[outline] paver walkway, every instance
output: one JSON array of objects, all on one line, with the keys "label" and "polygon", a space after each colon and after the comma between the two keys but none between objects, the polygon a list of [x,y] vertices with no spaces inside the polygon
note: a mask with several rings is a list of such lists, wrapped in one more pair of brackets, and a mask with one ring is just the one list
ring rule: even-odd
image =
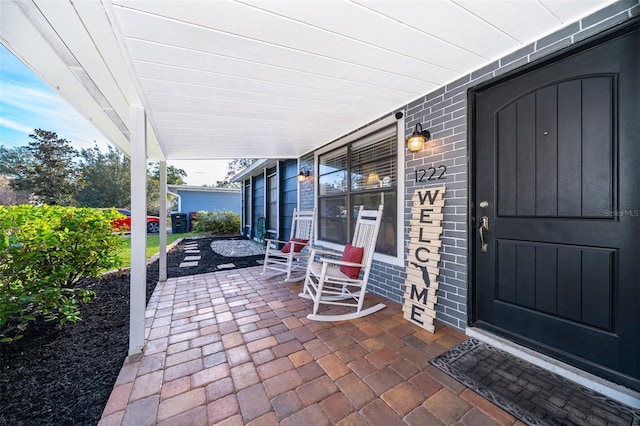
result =
[{"label": "paver walkway", "polygon": [[461,332],[441,326],[432,334],[404,321],[400,305],[372,296],[367,302],[386,302],[387,308],[361,319],[333,323],[313,322],[306,319],[312,303],[298,297],[302,285],[279,282],[282,276],[261,277],[261,266],[171,279],[158,285],[149,303],[146,314],[148,342],[145,353],[127,358],[104,411],[100,426],[115,425],[296,425],[438,425],[443,424],[498,425],[522,424],[510,415],[429,364],[429,360],[466,339]]}]

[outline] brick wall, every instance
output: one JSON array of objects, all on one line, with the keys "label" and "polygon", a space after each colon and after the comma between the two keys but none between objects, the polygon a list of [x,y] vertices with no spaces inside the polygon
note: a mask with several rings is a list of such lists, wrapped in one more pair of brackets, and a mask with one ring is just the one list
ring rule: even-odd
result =
[{"label": "brick wall", "polygon": [[[467,89],[534,61],[600,32],[632,17],[640,15],[640,1],[619,1],[585,18],[535,42],[406,105],[406,132],[411,135],[417,122],[432,133],[432,139],[422,152],[415,154],[406,151],[405,236],[408,232],[411,197],[416,189],[446,184],[445,202],[438,297],[436,308],[438,320],[457,328],[464,329],[467,323],[467,289],[468,285],[467,256],[468,187],[467,144]],[[415,184],[415,170],[440,166],[447,166],[446,180]]]},{"label": "brick wall", "polygon": [[[467,294],[468,280],[467,261],[468,249],[467,242],[468,200],[467,89],[534,61],[575,43],[640,14],[640,0],[617,2],[585,18],[510,54],[420,98],[397,110],[405,110],[406,134],[411,134],[417,122],[432,133],[432,139],[422,152],[415,154],[405,151],[405,225],[404,234],[408,236],[411,203],[411,198],[415,190],[445,184],[446,188],[441,256],[437,311],[437,320],[459,329],[465,329],[467,322]],[[402,304],[406,274],[404,267],[374,262],[367,289]],[[447,166],[445,180],[415,183],[415,170],[440,166]],[[314,185],[311,180],[300,186],[300,209],[314,208],[315,200]],[[313,173],[313,153],[300,159],[302,168]],[[408,252],[408,237],[405,240],[405,256]]]}]

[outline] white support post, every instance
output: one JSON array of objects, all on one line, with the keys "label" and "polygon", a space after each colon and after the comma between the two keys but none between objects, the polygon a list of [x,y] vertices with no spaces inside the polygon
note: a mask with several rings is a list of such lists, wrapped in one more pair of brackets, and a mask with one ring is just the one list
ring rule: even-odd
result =
[{"label": "white support post", "polygon": [[145,330],[146,286],[146,199],[146,118],[144,108],[137,106],[132,106],[130,110],[131,177],[131,264],[130,287],[130,320],[129,355],[140,353],[144,350]]},{"label": "white support post", "polygon": [[159,167],[160,175],[160,202],[159,213],[160,219],[159,242],[159,281],[163,282],[167,280],[167,161],[160,161]]}]

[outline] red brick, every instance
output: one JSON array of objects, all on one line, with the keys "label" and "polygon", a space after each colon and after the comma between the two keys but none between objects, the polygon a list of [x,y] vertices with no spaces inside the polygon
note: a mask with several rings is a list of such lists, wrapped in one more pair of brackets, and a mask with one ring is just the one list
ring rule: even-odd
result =
[{"label": "red brick", "polygon": [[392,363],[390,367],[404,379],[407,380],[418,374],[420,371],[411,363],[407,362],[402,358]]},{"label": "red brick", "polygon": [[427,398],[437,392],[442,388],[442,384],[429,375],[425,373],[419,373],[411,378],[409,382],[419,388],[421,391]]},{"label": "red brick", "polygon": [[292,370],[294,367],[290,360],[287,358],[280,358],[262,365],[258,366],[257,370],[259,375],[262,380],[266,380],[270,378],[288,371]]},{"label": "red brick", "polygon": [[129,382],[119,386],[115,386],[108,400],[103,412],[102,416],[105,417],[116,412],[125,410],[126,409],[130,394],[133,386],[133,382]]},{"label": "red brick", "polygon": [[324,343],[334,352],[336,352],[339,350],[355,343],[351,336],[345,334],[336,337]]},{"label": "red brick", "polygon": [[306,350],[302,350],[292,354],[288,357],[291,361],[295,368],[300,367],[313,361],[313,358],[310,353]]},{"label": "red brick", "polygon": [[323,375],[325,371],[319,366],[317,362],[313,361],[297,369],[297,370],[301,377],[304,382],[307,382],[312,380]]},{"label": "red brick", "polygon": [[377,352],[365,356],[365,360],[366,359],[378,368],[382,368],[385,366],[390,364],[399,358],[397,354],[385,347]]},{"label": "red brick", "polygon": [[165,383],[162,386],[160,395],[162,400],[168,399],[182,393],[189,391],[190,389],[191,377],[183,377],[172,381],[171,382]]},{"label": "red brick", "polygon": [[319,403],[320,407],[324,410],[325,414],[332,424],[335,424],[347,416],[355,410],[349,400],[341,393],[336,393]]},{"label": "red brick", "polygon": [[271,411],[271,405],[266,395],[263,385],[259,383],[242,390],[237,393],[237,396],[243,421],[247,423],[257,418],[270,411]]},{"label": "red brick", "polygon": [[387,405],[380,399],[376,399],[371,403],[363,408],[361,412],[365,419],[372,425],[377,425],[394,426],[392,425],[404,426],[404,423],[400,417]]},{"label": "red brick", "polygon": [[157,426],[207,426],[208,424],[207,411],[206,407],[202,406],[188,411],[158,423],[157,422]]},{"label": "red brick", "polygon": [[122,425],[128,425],[147,424],[149,419],[156,419],[158,415],[159,395],[153,395],[146,398],[135,401],[128,404],[123,416],[122,421]]},{"label": "red brick", "polygon": [[332,380],[328,377],[324,375],[320,377],[302,385],[295,390],[305,406],[308,406],[324,399],[337,391],[338,389]]},{"label": "red brick", "polygon": [[294,328],[292,331],[296,337],[300,342],[304,344],[305,343],[316,338],[315,333],[310,330],[307,326],[301,326],[303,327]]},{"label": "red brick", "polygon": [[244,344],[244,340],[241,333],[239,332],[234,332],[222,336],[222,342],[226,350]]},{"label": "red brick", "polygon": [[226,351],[228,360],[229,366],[233,367],[251,361],[251,357],[245,345],[241,345],[230,349]]},{"label": "red brick", "polygon": [[494,420],[503,425],[511,425],[516,420],[513,416],[489,401],[485,399],[470,389],[466,389],[460,394],[461,398],[479,409]]},{"label": "red brick", "polygon": [[134,382],[129,399],[132,401],[146,397],[155,394],[159,394],[162,386],[163,375],[164,371],[156,371],[156,372],[137,377]]},{"label": "red brick", "polygon": [[348,364],[348,367],[356,374],[361,378],[363,378],[371,374],[377,370],[375,366],[374,366],[365,359],[361,358],[353,361]]},{"label": "red brick", "polygon": [[193,374],[203,369],[203,363],[202,359],[196,359],[185,363],[179,364],[172,367],[166,368],[164,372],[164,381],[165,383],[173,380]]},{"label": "red brick", "polygon": [[216,400],[207,405],[208,418],[210,423],[217,423],[239,413],[239,405],[236,396],[232,394],[225,397]]},{"label": "red brick", "polygon": [[229,377],[216,381],[206,386],[205,390],[206,390],[207,401],[210,402],[223,397],[227,395],[235,392],[235,390],[232,379]]},{"label": "red brick", "polygon": [[296,426],[305,425],[322,426],[331,424],[320,407],[316,404],[305,408],[301,411],[285,419],[281,422],[281,426]]},{"label": "red brick", "polygon": [[271,336],[270,330],[266,329],[257,329],[259,330],[252,331],[244,334],[243,337],[245,341],[247,343],[259,340],[263,338]]},{"label": "red brick", "polygon": [[247,347],[250,353],[255,353],[265,349],[271,348],[279,343],[277,341],[274,336],[269,336],[264,338],[254,341],[247,343]]},{"label": "red brick", "polygon": [[336,383],[344,396],[349,399],[351,403],[356,409],[360,409],[375,398],[376,396],[369,386],[353,373],[352,373],[340,379]]},{"label": "red brick", "polygon": [[281,420],[292,415],[293,414],[298,412],[305,407],[295,391],[290,391],[279,395],[272,399],[271,402],[273,409],[278,419]]},{"label": "red brick", "polygon": [[273,412],[269,412],[265,414],[246,424],[246,426],[278,426],[279,424],[278,420],[276,416]]},{"label": "red brick", "polygon": [[502,424],[490,417],[478,409],[474,407],[468,411],[460,418],[460,422],[465,425],[469,425],[498,426]]},{"label": "red brick", "polygon": [[272,350],[276,358],[284,357],[296,352],[304,349],[303,345],[297,340],[293,340],[273,347]]},{"label": "red brick", "polygon": [[432,396],[423,403],[423,406],[427,409],[444,423],[447,424],[453,423],[462,417],[471,407],[467,402],[454,393],[447,389],[442,389]]},{"label": "red brick", "polygon": [[350,370],[345,363],[341,360],[334,354],[330,354],[322,358],[317,361],[318,363],[324,370],[330,378],[334,381],[344,376],[350,372]]},{"label": "red brick", "polygon": [[386,367],[371,374],[363,379],[371,388],[377,395],[381,395],[388,390],[403,382],[402,377],[389,367]]},{"label": "red brick", "polygon": [[369,424],[360,413],[356,412],[351,414],[337,423],[337,426],[369,426]]},{"label": "red brick", "polygon": [[407,414],[422,403],[424,400],[424,396],[418,388],[406,382],[395,387],[384,393],[381,397],[398,415],[402,417]]},{"label": "red brick", "polygon": [[273,360],[275,359],[275,355],[274,355],[272,350],[270,349],[265,349],[251,355],[253,361],[256,366],[258,366]]},{"label": "red brick", "polygon": [[331,353],[330,349],[323,343],[319,339],[315,339],[309,341],[304,344],[304,347],[316,360]]},{"label": "red brick", "polygon": [[187,392],[161,402],[158,408],[158,413],[157,417],[159,421],[170,418],[202,405],[206,403],[205,388],[198,388],[188,392]]},{"label": "red brick", "polygon": [[437,368],[433,366],[431,366],[423,371],[454,393],[459,395],[467,388],[462,384]]},{"label": "red brick", "polygon": [[210,368],[194,373],[191,377],[191,388],[203,387],[222,378],[229,376],[229,369],[228,365],[224,364],[220,364],[220,365]]},{"label": "red brick", "polygon": [[297,371],[289,371],[262,382],[268,397],[271,398],[284,392],[292,390],[301,385],[303,382]]},{"label": "red brick", "polygon": [[260,382],[260,379],[254,366],[253,363],[247,363],[231,368],[231,374],[236,390],[240,390],[256,384]]},{"label": "red brick", "polygon": [[[425,408],[423,406],[419,406],[404,417],[405,422],[410,425],[418,425],[441,426],[445,425],[437,418]],[[475,424],[470,426],[476,426]]]}]

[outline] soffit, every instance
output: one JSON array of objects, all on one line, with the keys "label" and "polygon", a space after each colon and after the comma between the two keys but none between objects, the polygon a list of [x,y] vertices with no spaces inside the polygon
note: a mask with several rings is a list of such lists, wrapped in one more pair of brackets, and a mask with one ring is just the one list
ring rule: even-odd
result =
[{"label": "soffit", "polygon": [[[53,47],[56,43],[65,47],[57,50],[74,59],[62,62],[94,101],[92,119],[108,135],[114,134],[114,126],[128,139],[128,106],[142,104],[148,115],[150,133],[149,154],[168,159],[294,158],[323,145],[418,98],[605,6],[611,0],[561,1],[554,0],[486,1],[329,0],[325,1],[222,0],[212,1],[148,1],[120,0],[51,2],[38,0],[13,3]],[[74,100],[79,86],[64,81],[64,67],[47,72],[25,45],[11,48],[54,86],[64,82],[60,90],[76,108],[89,109],[89,102]],[[3,14],[11,9],[2,2]],[[105,119],[96,121],[100,109]],[[3,27],[3,44],[8,41]]]}]

